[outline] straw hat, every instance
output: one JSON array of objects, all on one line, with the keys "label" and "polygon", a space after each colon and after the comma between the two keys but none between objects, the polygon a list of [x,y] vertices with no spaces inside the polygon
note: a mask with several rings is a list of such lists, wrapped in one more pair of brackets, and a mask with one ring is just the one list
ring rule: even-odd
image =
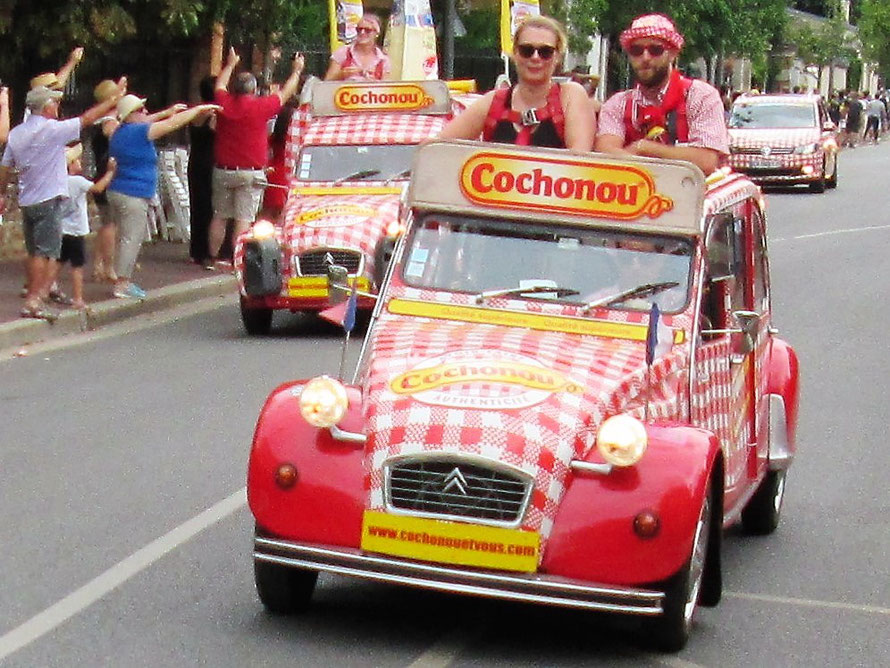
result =
[{"label": "straw hat", "polygon": [[131,113],[144,107],[147,98],[141,98],[132,94],[127,94],[120,99],[117,103],[117,113],[119,120],[123,122]]}]

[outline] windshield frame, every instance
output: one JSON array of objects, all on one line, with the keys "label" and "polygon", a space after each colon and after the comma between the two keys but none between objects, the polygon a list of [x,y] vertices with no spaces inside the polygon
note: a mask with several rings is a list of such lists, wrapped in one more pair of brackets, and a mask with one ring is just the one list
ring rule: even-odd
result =
[{"label": "windshield frame", "polygon": [[[389,170],[384,163],[383,159],[374,161],[373,168],[379,169],[379,174],[365,179],[348,179],[342,183],[360,183],[364,181],[386,181],[392,175],[411,168],[413,163],[414,154],[421,144],[414,143],[399,143],[373,144],[344,143],[340,144],[310,144],[301,146],[294,165],[294,178],[299,181],[306,182],[332,183],[343,177],[356,172],[364,167],[371,168],[372,164],[362,165],[348,158],[356,156],[361,148],[377,153],[389,151],[397,156],[399,151],[409,152],[408,159],[400,169],[395,165]],[[321,178],[310,174],[312,158],[310,156],[310,151],[338,150],[336,149],[355,149],[351,156],[345,155],[341,158],[330,158],[338,167],[342,167],[342,173],[330,178]],[[396,181],[408,180],[409,176],[403,176],[392,180]]]},{"label": "windshield frame", "polygon": [[[662,307],[659,293],[652,296],[664,313],[679,313],[689,308],[694,282],[694,268],[697,244],[695,239],[683,235],[655,234],[604,226],[583,226],[522,221],[430,210],[415,217],[405,241],[398,272],[399,281],[412,288],[470,295],[477,298],[485,291],[518,287],[520,282],[505,275],[504,280],[477,285],[445,284],[444,280],[419,280],[414,250],[428,244],[427,251],[434,251],[434,245],[418,239],[428,231],[431,224],[438,223],[451,234],[475,234],[481,237],[501,237],[517,239],[522,243],[550,243],[552,249],[585,249],[586,259],[608,256],[619,267],[622,261],[634,256],[644,257],[656,253],[660,256],[677,256],[685,258],[686,267],[674,263],[679,272],[671,277],[682,278],[680,285],[686,290],[681,301],[677,292],[672,293],[671,307]],[[522,280],[555,280],[555,287],[579,290],[579,295],[561,297],[538,294],[511,294],[507,299],[554,302],[576,306],[582,311],[590,300],[584,285],[573,285],[579,277],[574,274],[560,281],[550,272],[545,278],[531,275]],[[647,300],[645,307],[632,300],[603,308],[624,311],[649,311],[652,300]],[[675,250],[671,251],[636,250],[627,247],[634,244],[649,244]],[[556,262],[556,255],[543,257],[543,262]],[[641,275],[633,286],[650,282]],[[596,283],[587,274],[581,279]],[[615,286],[614,293],[621,291]],[[581,262],[582,267],[591,266]],[[520,265],[522,257],[517,256]]]},{"label": "windshield frame", "polygon": [[[819,129],[819,112],[816,104],[802,101],[787,102],[779,100],[736,102],[731,109],[727,125],[730,130],[781,130],[804,129]],[[761,125],[741,124],[733,123],[737,118],[737,110],[744,108],[756,109],[761,108],[783,108],[806,109],[810,116],[810,122],[804,125]]]}]

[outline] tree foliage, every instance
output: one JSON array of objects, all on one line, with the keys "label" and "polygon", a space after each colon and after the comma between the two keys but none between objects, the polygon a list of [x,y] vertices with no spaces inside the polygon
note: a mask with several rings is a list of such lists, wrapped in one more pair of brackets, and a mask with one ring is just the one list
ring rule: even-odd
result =
[{"label": "tree foliage", "polygon": [[824,67],[841,62],[848,62],[857,56],[854,41],[854,36],[842,13],[838,2],[828,3],[828,18],[818,23],[803,22],[788,30],[788,42],[794,46],[798,57],[808,66],[818,67],[820,81]]},{"label": "tree foliage", "polygon": [[867,59],[877,62],[885,81],[890,79],[890,4],[884,0],[863,0],[861,4],[861,14],[858,27],[864,54]]}]

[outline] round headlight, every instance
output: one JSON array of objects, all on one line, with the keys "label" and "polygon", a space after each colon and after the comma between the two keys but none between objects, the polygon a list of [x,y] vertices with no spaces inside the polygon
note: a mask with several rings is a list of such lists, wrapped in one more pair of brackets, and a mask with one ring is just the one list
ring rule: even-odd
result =
[{"label": "round headlight", "polygon": [[608,463],[620,467],[627,467],[636,464],[642,457],[645,452],[648,440],[645,428],[641,421],[629,415],[622,414],[613,416],[604,421],[597,433],[596,442],[599,452]]},{"label": "round headlight", "polygon": [[260,220],[255,223],[252,228],[252,235],[254,239],[260,240],[275,237],[275,227],[273,223],[267,220]]},{"label": "round headlight", "polygon": [[301,414],[308,423],[318,428],[328,428],[338,423],[345,415],[348,405],[348,398],[345,387],[337,380],[324,375],[313,379],[305,385],[300,395],[299,402]]}]

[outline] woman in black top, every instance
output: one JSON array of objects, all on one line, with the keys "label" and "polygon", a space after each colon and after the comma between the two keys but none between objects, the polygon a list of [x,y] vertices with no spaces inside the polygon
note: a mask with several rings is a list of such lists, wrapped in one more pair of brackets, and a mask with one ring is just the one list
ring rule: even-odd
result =
[{"label": "woman in black top", "polygon": [[[114,252],[116,241],[116,227],[109,208],[107,194],[103,191],[93,195],[99,214],[100,227],[97,231],[92,273],[94,280],[113,283],[116,279],[114,268]],[[88,134],[97,178],[107,171],[109,152],[109,139],[119,124],[114,116],[106,116],[95,122],[89,129]],[[94,89],[94,96],[97,102],[103,102],[117,92],[117,84],[111,80],[103,80]]]},{"label": "woman in black top", "polygon": [[[190,257],[195,263],[207,266],[209,262],[208,237],[209,226],[212,215],[212,174],[214,163],[215,115],[197,118],[189,127],[189,137],[190,149],[187,175],[188,179],[190,206]],[[209,76],[200,81],[199,90],[202,102],[214,102],[215,77]]]},{"label": "woman in black top", "polygon": [[488,140],[514,144],[567,148],[580,151],[591,151],[595,135],[596,122],[584,88],[576,82],[554,83],[552,79],[566,49],[566,36],[560,24],[551,18],[542,16],[530,16],[522,21],[514,36],[512,58],[515,64],[518,81],[506,94],[498,89],[488,93],[449,123],[438,137],[445,139],[476,139],[483,135]]}]

